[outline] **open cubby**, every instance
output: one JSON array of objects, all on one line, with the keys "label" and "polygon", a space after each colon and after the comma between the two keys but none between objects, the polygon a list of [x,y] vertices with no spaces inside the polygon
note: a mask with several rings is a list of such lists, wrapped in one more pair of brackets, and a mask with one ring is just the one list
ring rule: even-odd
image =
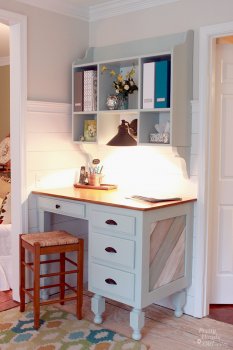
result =
[{"label": "open cubby", "polygon": [[73,117],[73,123],[72,127],[73,135],[73,141],[76,142],[97,142],[97,135],[96,138],[94,141],[89,141],[85,140],[84,135],[84,125],[86,120],[95,120],[96,122],[96,128],[97,128],[96,132],[98,136],[97,114],[95,113],[88,113],[90,114],[84,113],[76,113]]},{"label": "open cubby", "polygon": [[151,143],[150,140],[150,134],[155,133],[156,133],[155,125],[157,124],[161,126],[161,127],[165,125],[168,121],[170,124],[170,113],[168,112],[162,112],[154,111],[152,112],[141,112],[140,114],[139,135],[139,144],[151,144],[156,145],[156,143]]}]

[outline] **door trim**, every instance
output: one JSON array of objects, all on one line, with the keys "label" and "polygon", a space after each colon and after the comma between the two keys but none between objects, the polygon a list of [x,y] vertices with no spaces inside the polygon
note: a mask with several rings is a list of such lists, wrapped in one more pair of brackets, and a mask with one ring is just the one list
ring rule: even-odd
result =
[{"label": "door trim", "polygon": [[28,220],[27,195],[26,182],[26,144],[25,140],[26,126],[27,83],[27,17],[16,13],[7,11],[0,9],[0,21],[10,26],[10,123],[11,145],[12,175],[11,191],[13,199],[11,211],[12,225],[12,266],[14,266],[13,287],[13,300],[19,300],[19,274],[17,266],[19,266],[19,257],[18,240],[20,232],[27,232]]},{"label": "door trim", "polygon": [[202,27],[200,28],[199,43],[199,92],[200,114],[200,139],[199,148],[202,152],[199,152],[199,178],[198,201],[197,216],[198,220],[197,227],[197,253],[196,280],[197,278],[196,289],[196,297],[195,316],[200,317],[206,316],[209,312],[209,283],[211,268],[211,264],[208,263],[210,259],[211,243],[209,232],[210,230],[210,208],[211,188],[209,185],[209,180],[211,175],[210,162],[211,121],[211,107],[212,97],[211,95],[212,71],[214,64],[213,45],[213,41],[216,37],[221,36],[229,35],[233,33],[233,22],[228,22],[220,24]]}]

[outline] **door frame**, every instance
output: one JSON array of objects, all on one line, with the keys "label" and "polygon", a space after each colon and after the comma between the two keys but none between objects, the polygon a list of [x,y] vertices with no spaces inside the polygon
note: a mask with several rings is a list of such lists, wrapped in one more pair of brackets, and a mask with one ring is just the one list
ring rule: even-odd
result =
[{"label": "door frame", "polygon": [[27,232],[28,224],[27,192],[26,183],[26,144],[25,140],[26,130],[27,94],[27,17],[23,15],[0,9],[0,22],[10,26],[10,124],[11,146],[11,155],[12,167],[11,171],[12,179],[11,187],[12,197],[11,211],[12,233],[12,256],[13,280],[13,300],[19,300],[19,268],[19,257],[18,240],[20,232]]},{"label": "door frame", "polygon": [[212,246],[210,237],[211,217],[211,186],[210,182],[211,176],[211,135],[212,121],[211,117],[212,113],[212,102],[214,97],[212,94],[212,74],[215,64],[215,53],[214,46],[215,38],[220,36],[231,35],[233,32],[233,22],[228,22],[209,26],[201,27],[199,37],[199,116],[200,126],[199,151],[199,174],[198,179],[199,187],[198,191],[197,226],[197,260],[196,276],[197,280],[196,287],[196,300],[195,315],[200,318],[209,314],[209,299],[211,271],[211,250]]}]

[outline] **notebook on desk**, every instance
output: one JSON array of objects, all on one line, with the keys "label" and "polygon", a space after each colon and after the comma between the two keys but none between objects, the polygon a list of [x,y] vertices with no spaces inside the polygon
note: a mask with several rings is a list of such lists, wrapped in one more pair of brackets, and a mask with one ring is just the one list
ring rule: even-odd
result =
[{"label": "notebook on desk", "polygon": [[137,195],[133,195],[129,197],[130,199],[146,201],[147,202],[154,203],[170,201],[180,201],[183,199],[180,197],[162,198],[156,198],[143,196]]}]

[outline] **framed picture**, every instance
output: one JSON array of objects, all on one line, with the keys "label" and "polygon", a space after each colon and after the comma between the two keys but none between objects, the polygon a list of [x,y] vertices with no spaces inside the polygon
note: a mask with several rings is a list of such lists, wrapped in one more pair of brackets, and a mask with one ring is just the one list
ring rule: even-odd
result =
[{"label": "framed picture", "polygon": [[97,125],[96,120],[85,120],[84,123],[84,140],[88,142],[94,142],[96,141],[97,129]]}]

